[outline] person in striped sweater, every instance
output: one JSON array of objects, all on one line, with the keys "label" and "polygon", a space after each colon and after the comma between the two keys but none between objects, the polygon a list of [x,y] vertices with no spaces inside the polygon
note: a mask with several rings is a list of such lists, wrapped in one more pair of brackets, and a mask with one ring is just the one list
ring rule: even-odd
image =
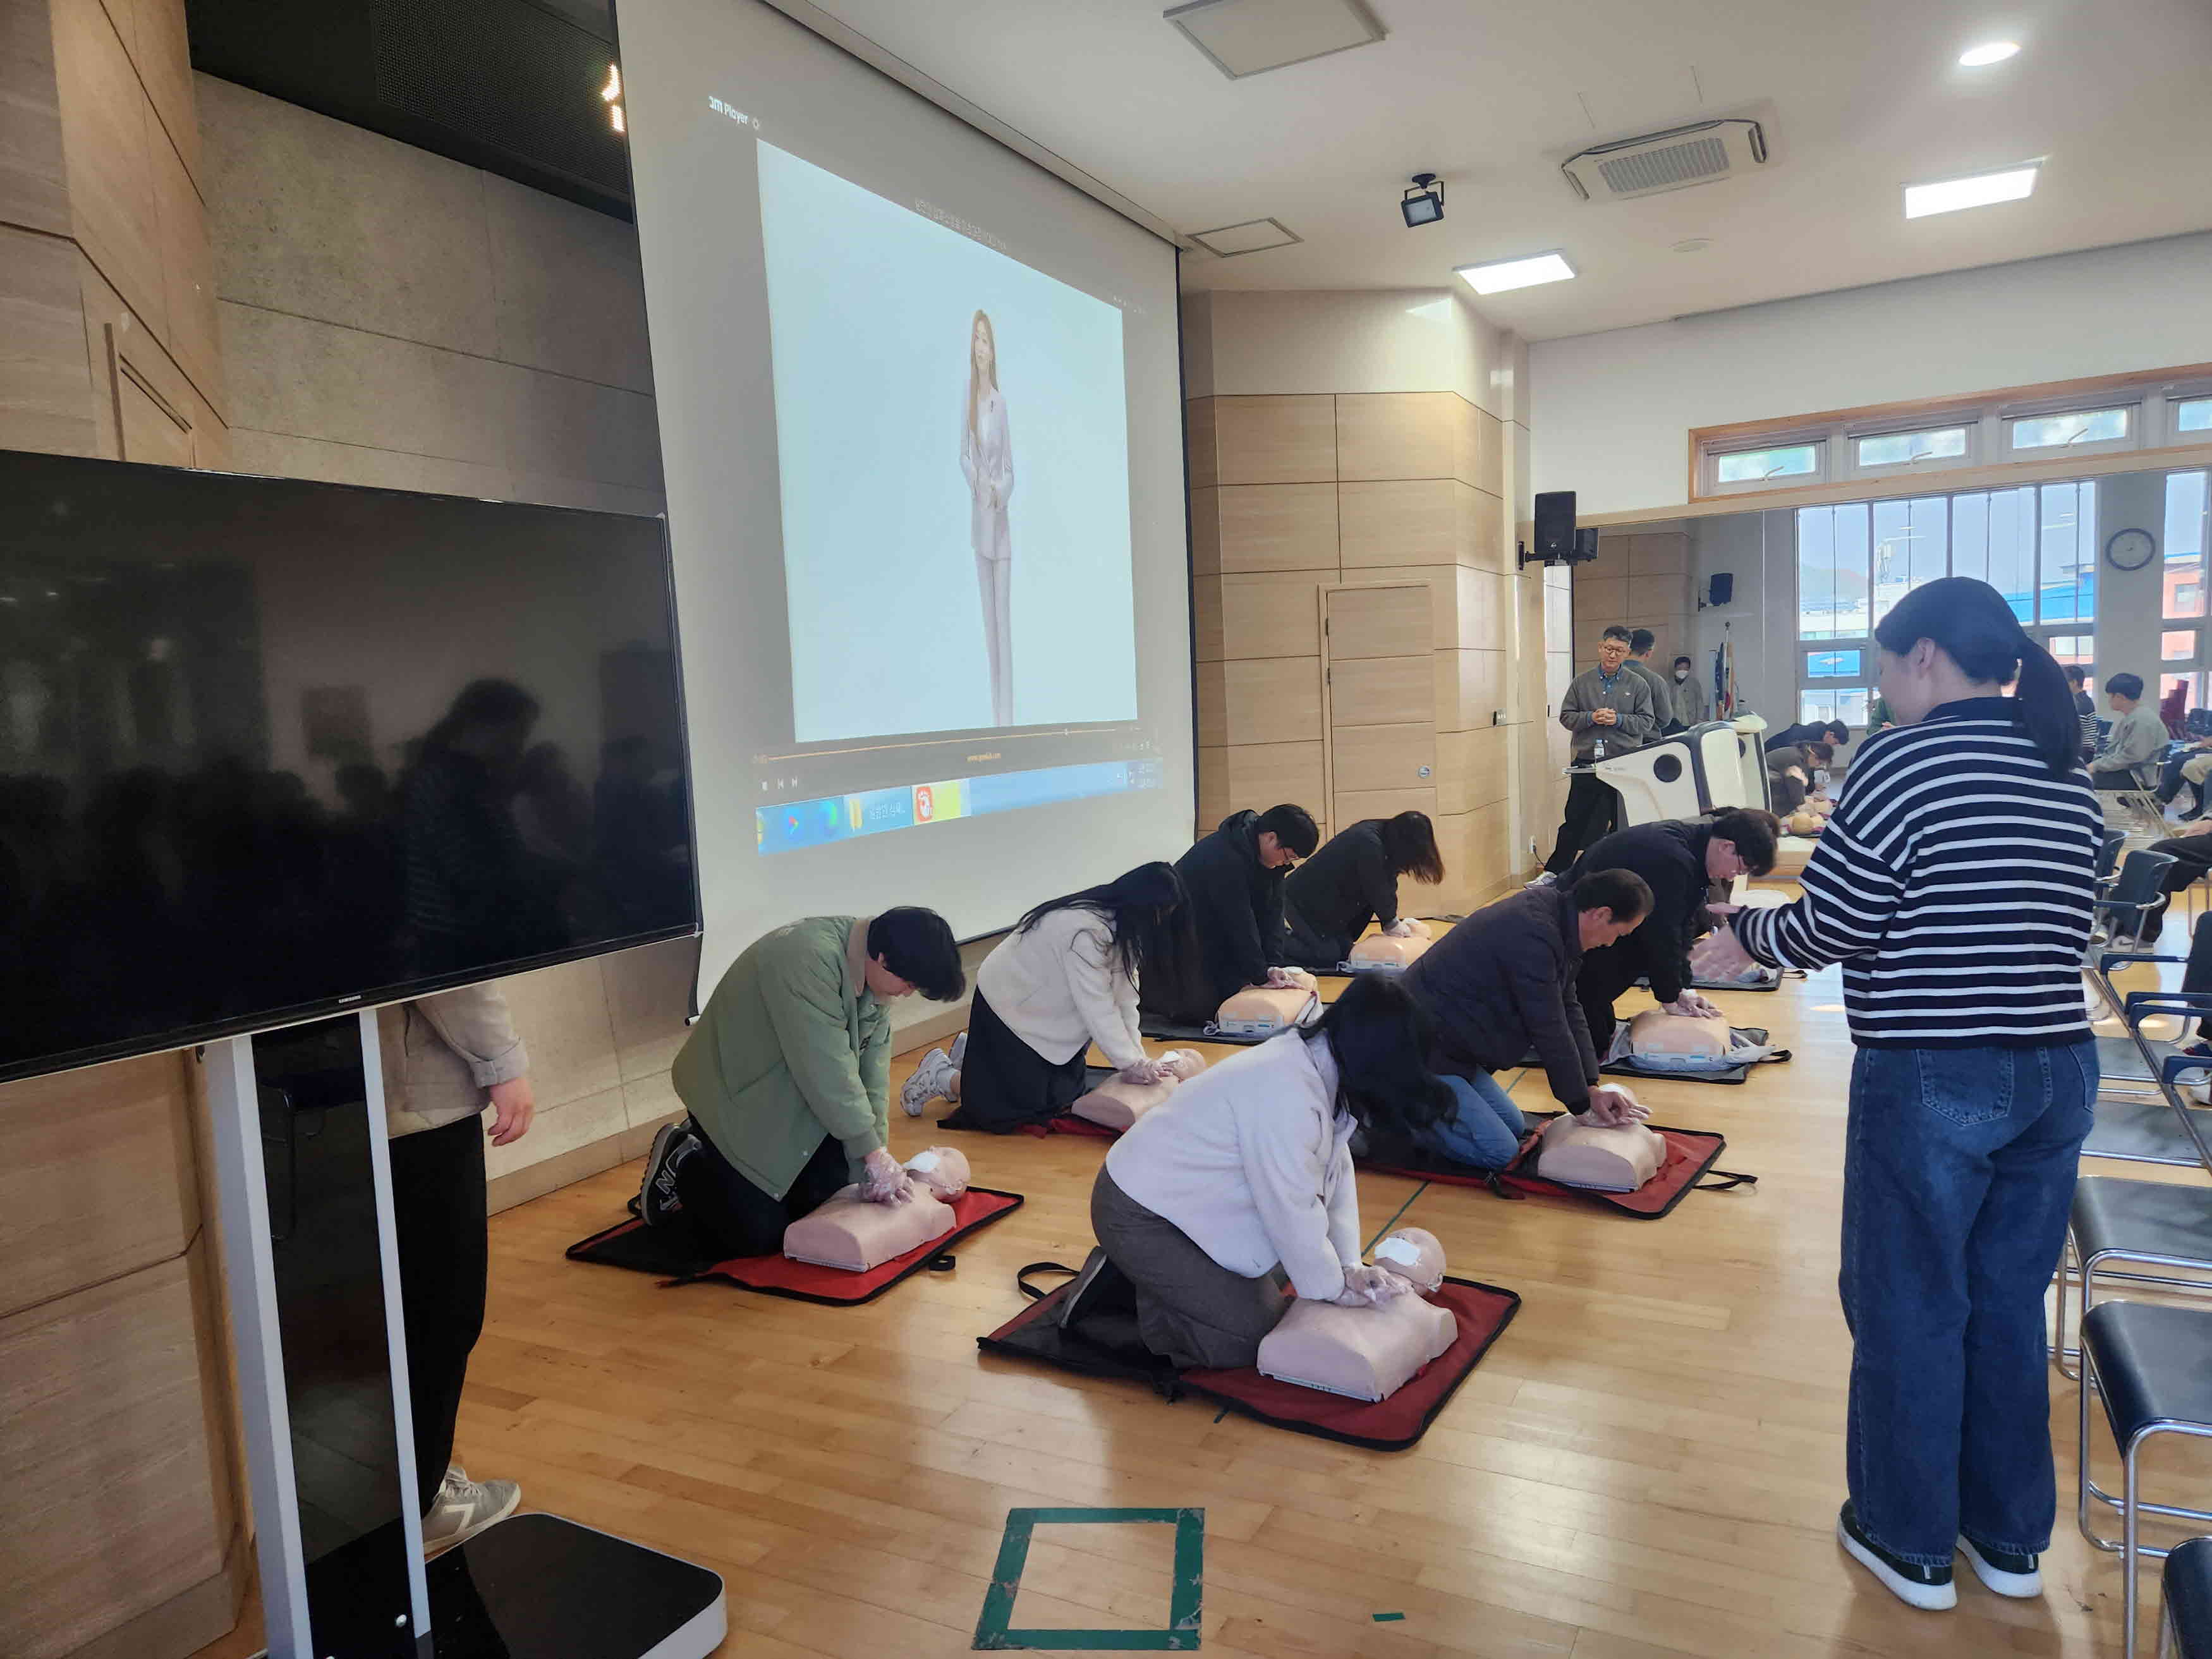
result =
[{"label": "person in striped sweater", "polygon": [[[1850,1084],[1839,1291],[1854,1341],[1846,1443],[1850,1497],[1838,1516],[1839,1543],[1889,1589],[1916,1607],[1952,1607],[1954,1550],[1998,1594],[2034,1596],[2056,1509],[2042,1297],[2063,1247],[2081,1146],[2091,1125],[2100,1074],[2080,967],[2090,931],[2101,812],[2081,766],[2079,720],[2063,673],[1987,583],[1954,576],[1915,589],[1875,628],[1881,693],[1899,725],[1865,739],[1793,904],[1735,915],[1706,971],[1759,964],[1812,969],[1840,961],[1856,1058]],[[1999,695],[2018,668],[2017,696]]]}]

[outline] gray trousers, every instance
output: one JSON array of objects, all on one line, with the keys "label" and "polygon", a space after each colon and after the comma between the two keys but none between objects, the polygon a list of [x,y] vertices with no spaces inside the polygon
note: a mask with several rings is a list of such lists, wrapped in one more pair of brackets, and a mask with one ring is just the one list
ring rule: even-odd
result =
[{"label": "gray trousers", "polygon": [[1261,1340],[1279,1322],[1290,1304],[1280,1272],[1253,1279],[1221,1267],[1178,1227],[1126,1194],[1102,1166],[1095,1182],[1091,1202],[1093,1231],[1108,1257],[1135,1286],[1139,1334],[1146,1347],[1180,1367],[1236,1368],[1253,1365]]}]

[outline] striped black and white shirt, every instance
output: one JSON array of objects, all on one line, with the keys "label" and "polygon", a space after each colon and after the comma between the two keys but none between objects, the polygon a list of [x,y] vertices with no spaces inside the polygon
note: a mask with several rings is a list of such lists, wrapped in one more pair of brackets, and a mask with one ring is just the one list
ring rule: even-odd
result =
[{"label": "striped black and white shirt", "polygon": [[1739,914],[1735,928],[1746,950],[1768,965],[1810,969],[1843,962],[1848,1022],[1856,1043],[1881,1047],[2035,1047],[2086,1041],[2090,1036],[2081,967],[2090,930],[2102,814],[2084,773],[2053,777],[2005,698],[1984,698],[1942,704],[1919,723],[1872,734],[1860,747],[1834,813],[1802,877],[1803,896],[1787,907]]}]

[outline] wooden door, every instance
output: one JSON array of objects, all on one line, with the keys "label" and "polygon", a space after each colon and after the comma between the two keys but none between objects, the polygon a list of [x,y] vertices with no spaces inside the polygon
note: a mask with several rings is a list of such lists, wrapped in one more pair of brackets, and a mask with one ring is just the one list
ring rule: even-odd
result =
[{"label": "wooden door", "polygon": [[1431,587],[1423,585],[1332,587],[1322,591],[1325,757],[1330,834],[1361,819],[1413,809],[1436,814],[1436,699]]}]

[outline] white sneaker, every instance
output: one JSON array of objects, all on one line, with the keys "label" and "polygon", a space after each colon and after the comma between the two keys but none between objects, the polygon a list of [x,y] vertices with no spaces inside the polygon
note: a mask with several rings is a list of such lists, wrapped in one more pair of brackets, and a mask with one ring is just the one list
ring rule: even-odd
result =
[{"label": "white sneaker", "polygon": [[901,1089],[901,1103],[904,1113],[910,1117],[920,1117],[929,1102],[948,1094],[951,1080],[957,1068],[955,1060],[942,1048],[928,1050]]},{"label": "white sneaker", "polygon": [[2034,1598],[2043,1594],[2038,1556],[2028,1554],[2016,1555],[2002,1552],[1987,1551],[1961,1533],[1958,1541],[1977,1576],[1985,1586],[1996,1594],[2017,1599]]},{"label": "white sneaker", "polygon": [[448,1468],[436,1498],[422,1523],[425,1557],[455,1546],[514,1513],[520,1501],[518,1484],[503,1480],[473,1482],[457,1464]]},{"label": "white sneaker", "polygon": [[1553,886],[1556,884],[1557,877],[1553,872],[1545,872],[1531,881],[1525,884],[1524,890],[1532,890]]},{"label": "white sneaker", "polygon": [[964,1056],[968,1042],[968,1032],[964,1030],[955,1037],[950,1051],[950,1058],[955,1069],[960,1069],[964,1064]]}]

